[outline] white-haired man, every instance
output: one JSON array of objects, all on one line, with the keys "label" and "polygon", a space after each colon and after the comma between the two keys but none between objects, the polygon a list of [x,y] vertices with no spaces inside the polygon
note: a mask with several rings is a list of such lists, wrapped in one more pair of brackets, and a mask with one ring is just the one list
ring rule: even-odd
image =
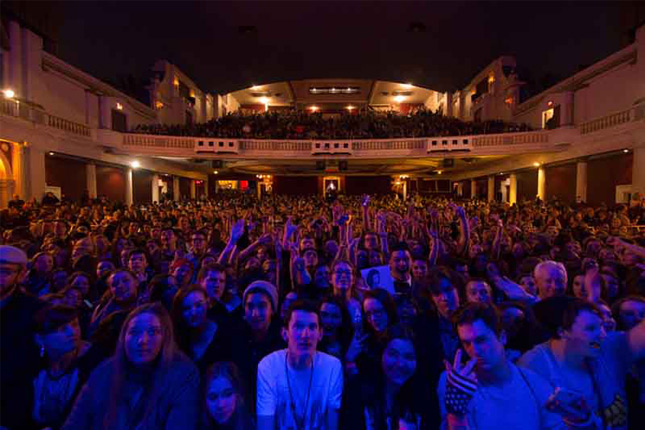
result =
[{"label": "white-haired man", "polygon": [[566,294],[567,282],[567,272],[565,266],[561,263],[551,260],[547,260],[536,265],[533,272],[533,276],[537,286],[539,299],[542,300],[552,297],[564,296]]}]

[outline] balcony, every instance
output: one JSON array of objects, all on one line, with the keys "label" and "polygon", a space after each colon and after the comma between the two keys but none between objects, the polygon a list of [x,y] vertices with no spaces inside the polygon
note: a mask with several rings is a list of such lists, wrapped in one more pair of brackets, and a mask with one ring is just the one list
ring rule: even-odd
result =
[{"label": "balcony", "polygon": [[188,158],[265,159],[306,159],[327,158],[350,159],[354,158],[383,159],[504,155],[562,151],[589,135],[602,135],[601,130],[619,130],[627,126],[638,127],[645,119],[645,103],[584,123],[577,127],[563,127],[553,130],[479,135],[384,139],[290,140],[234,139],[229,138],[152,135],[133,133],[122,133],[106,129],[98,129],[49,114],[39,106],[3,98],[0,102],[0,122],[10,117],[6,131],[2,137],[27,140],[31,137],[20,137],[30,124],[29,130],[51,133],[51,129],[57,130],[57,138],[62,144],[66,139],[79,140],[99,146],[111,148],[117,153],[147,156],[162,156]]}]

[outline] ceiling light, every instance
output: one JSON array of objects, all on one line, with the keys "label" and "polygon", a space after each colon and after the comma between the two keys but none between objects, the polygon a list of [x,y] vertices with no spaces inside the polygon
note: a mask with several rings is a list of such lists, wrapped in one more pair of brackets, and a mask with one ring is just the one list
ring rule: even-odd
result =
[{"label": "ceiling light", "polygon": [[6,98],[10,99],[15,97],[15,93],[13,90],[9,89],[5,89],[3,92],[5,98]]},{"label": "ceiling light", "polygon": [[436,174],[440,175],[444,172],[440,170],[436,172],[438,173]]},{"label": "ceiling light", "polygon": [[213,174],[217,175],[219,173],[216,169],[214,172],[213,170]]},{"label": "ceiling light", "polygon": [[49,155],[52,156],[54,155],[54,152],[49,152]]},{"label": "ceiling light", "polygon": [[623,153],[629,153],[629,149],[625,149],[624,148]]},{"label": "ceiling light", "polygon": [[346,108],[351,111],[351,110],[355,109],[355,107],[351,105],[348,105]]},{"label": "ceiling light", "polygon": [[261,97],[260,100],[261,103],[265,104],[265,105],[269,103],[269,99],[266,97]]},{"label": "ceiling light", "polygon": [[539,167],[540,165],[540,163],[538,162],[534,162],[533,165],[535,167]]},{"label": "ceiling light", "polygon": [[140,167],[141,166],[139,161],[135,160],[130,163],[132,168],[136,169]]},{"label": "ceiling light", "polygon": [[394,99],[396,103],[400,103],[404,101],[405,99],[405,97],[401,95],[397,95],[399,96],[395,96]]}]

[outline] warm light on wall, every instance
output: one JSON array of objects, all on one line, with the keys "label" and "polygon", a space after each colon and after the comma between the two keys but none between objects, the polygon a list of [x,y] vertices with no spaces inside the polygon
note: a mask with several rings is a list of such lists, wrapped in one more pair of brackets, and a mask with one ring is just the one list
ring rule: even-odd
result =
[{"label": "warm light on wall", "polygon": [[396,103],[400,103],[404,101],[405,99],[405,97],[401,95],[397,95],[399,96],[395,96],[394,99]]},{"label": "warm light on wall", "polygon": [[176,77],[174,77],[173,81],[173,85],[177,87],[179,86],[179,79]]},{"label": "warm light on wall", "polygon": [[438,173],[436,174],[440,175],[444,172],[440,170],[436,172]]},{"label": "warm light on wall", "polygon": [[267,104],[269,103],[269,99],[266,97],[261,97],[260,100],[261,103],[266,105]]},{"label": "warm light on wall", "polygon": [[132,168],[136,169],[140,167],[141,166],[139,161],[135,160],[130,163]]},{"label": "warm light on wall", "polygon": [[413,85],[410,83],[404,83],[406,84],[402,84],[403,88],[408,89],[412,88]]},{"label": "warm light on wall", "polygon": [[313,112],[319,111],[317,110],[320,109],[316,106],[310,106],[309,109]]},{"label": "warm light on wall", "polygon": [[540,163],[538,162],[534,162],[533,165],[535,167],[539,167],[540,165]]},{"label": "warm light on wall", "polygon": [[213,174],[217,175],[219,173],[216,169],[214,172],[213,170]]},{"label": "warm light on wall", "polygon": [[553,101],[549,101],[546,103],[548,104],[546,105],[550,107],[553,106]]},{"label": "warm light on wall", "polygon": [[119,110],[123,110],[123,105],[119,103],[116,103],[116,109]]},{"label": "warm light on wall", "polygon": [[355,109],[355,106],[349,105],[346,107],[346,109],[351,111],[351,110]]},{"label": "warm light on wall", "polygon": [[6,90],[3,90],[4,97],[10,99],[15,97],[15,93],[13,90],[9,89],[4,89]]},{"label": "warm light on wall", "polygon": [[509,105],[512,105],[514,100],[512,96],[510,96],[505,99],[505,103]]},{"label": "warm light on wall", "polygon": [[156,101],[155,106],[158,109],[162,109],[164,107],[164,103],[160,101]]}]

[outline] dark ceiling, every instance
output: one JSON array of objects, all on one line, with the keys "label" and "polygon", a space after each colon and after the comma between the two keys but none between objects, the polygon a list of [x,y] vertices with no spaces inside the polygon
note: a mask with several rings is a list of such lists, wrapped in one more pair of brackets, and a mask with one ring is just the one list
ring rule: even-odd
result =
[{"label": "dark ceiling", "polygon": [[24,14],[39,17],[40,26],[49,36],[51,50],[68,62],[110,83],[130,80],[132,85],[147,82],[155,59],[166,59],[178,66],[207,92],[224,93],[257,84],[310,77],[364,78],[406,82],[442,91],[461,88],[481,69],[502,54],[515,55],[524,78],[539,86],[567,76],[621,48],[630,41],[630,32],[645,16],[642,2],[402,2],[325,1],[256,2],[236,1],[230,2],[146,1],[20,2],[4,1]]}]

